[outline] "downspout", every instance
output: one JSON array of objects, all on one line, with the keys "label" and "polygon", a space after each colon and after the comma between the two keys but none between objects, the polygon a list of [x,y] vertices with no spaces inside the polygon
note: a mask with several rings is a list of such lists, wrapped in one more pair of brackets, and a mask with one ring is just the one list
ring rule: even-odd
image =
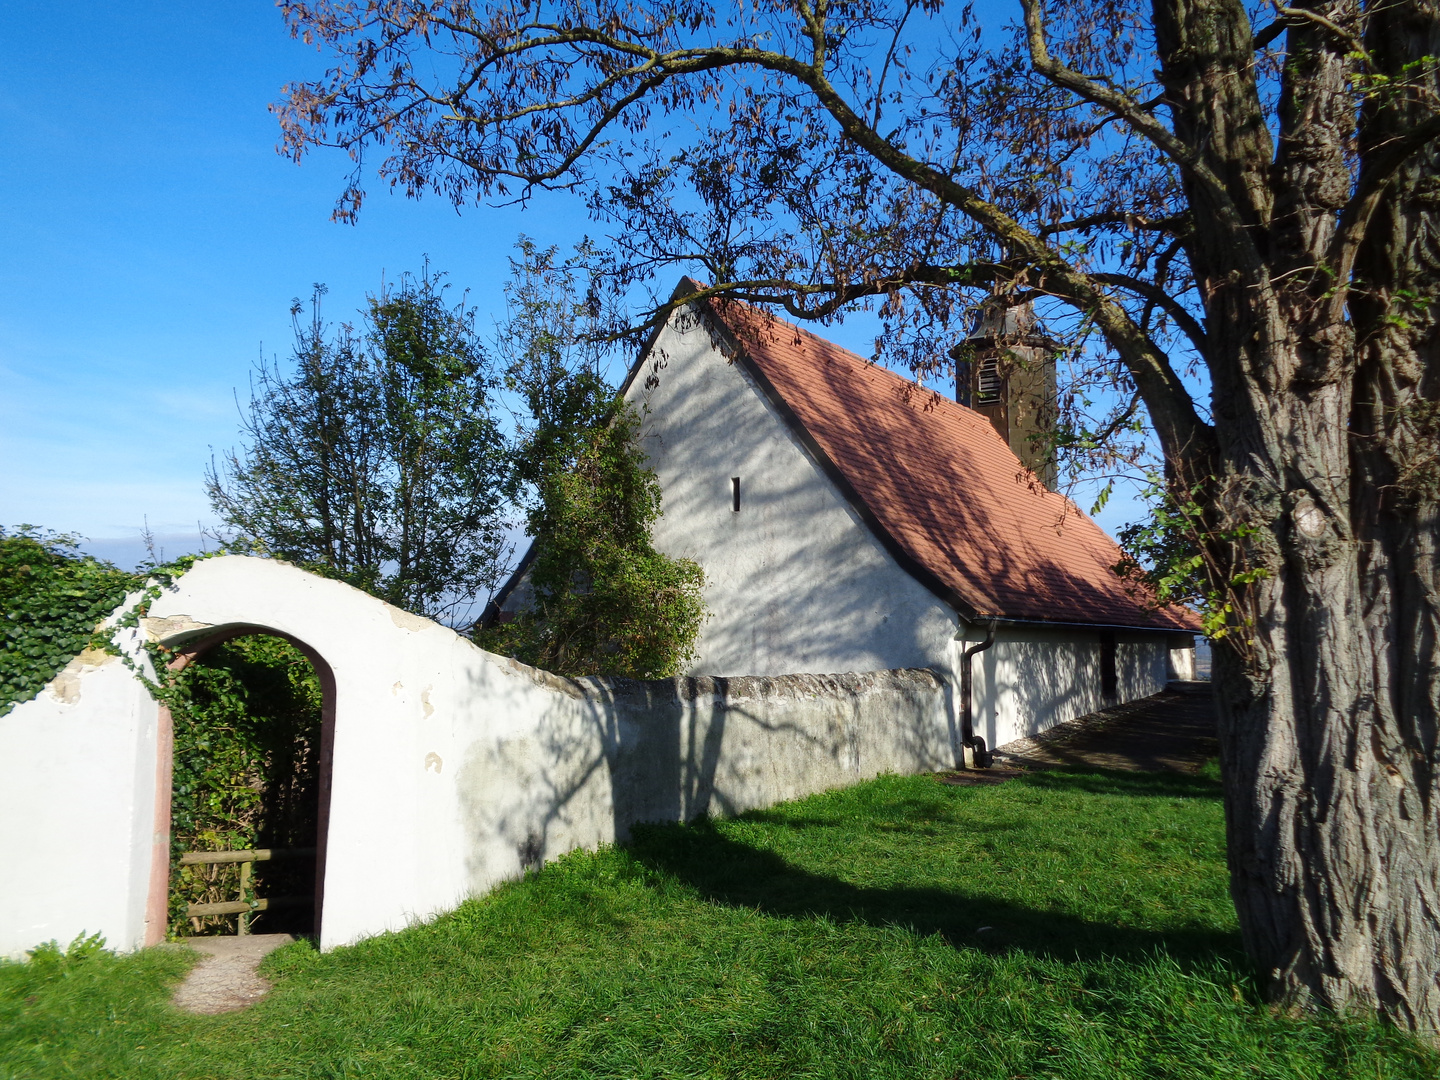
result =
[{"label": "downspout", "polygon": [[985,651],[994,644],[995,628],[992,622],[988,627],[984,640],[963,650],[960,667],[961,735],[962,746],[972,750],[974,767],[989,768],[993,759],[983,739],[975,734],[972,707],[972,682],[971,659],[975,654]]}]

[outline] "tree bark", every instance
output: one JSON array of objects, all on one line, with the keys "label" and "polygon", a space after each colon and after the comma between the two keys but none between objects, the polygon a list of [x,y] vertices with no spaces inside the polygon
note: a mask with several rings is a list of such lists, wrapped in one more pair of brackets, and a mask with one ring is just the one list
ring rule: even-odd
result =
[{"label": "tree bark", "polygon": [[[1230,367],[1232,411],[1219,426],[1224,475],[1215,504],[1221,525],[1250,527],[1245,556],[1268,575],[1249,588],[1251,628],[1240,627],[1232,647],[1217,650],[1216,673],[1233,897],[1247,948],[1278,1003],[1376,1010],[1401,1025],[1432,1036],[1440,1030],[1440,774],[1436,770],[1440,720],[1440,518],[1437,514],[1440,374],[1440,333],[1429,303],[1440,284],[1440,237],[1437,233],[1440,163],[1432,151],[1412,159],[1369,229],[1357,262],[1348,321],[1326,316],[1325,290],[1270,294],[1259,288],[1249,310],[1276,313],[1263,373],[1238,358]],[[1286,182],[1270,241],[1277,270],[1318,264],[1334,223],[1333,189],[1344,134],[1327,116],[1305,116],[1307,96],[1298,91],[1291,126],[1297,150],[1289,176],[1283,140],[1276,168]],[[1377,69],[1395,73],[1416,62],[1425,73],[1418,87],[1375,97],[1361,120],[1362,160],[1435,114],[1434,75],[1421,58],[1440,55],[1440,20],[1434,0],[1411,0],[1371,12],[1366,41]],[[1310,77],[1337,99],[1334,72],[1291,41],[1292,77]]]}]

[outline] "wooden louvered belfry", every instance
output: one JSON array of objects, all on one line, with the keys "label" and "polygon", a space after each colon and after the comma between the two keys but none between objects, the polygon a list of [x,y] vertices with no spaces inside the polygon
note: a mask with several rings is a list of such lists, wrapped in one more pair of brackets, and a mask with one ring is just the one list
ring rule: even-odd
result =
[{"label": "wooden louvered belfry", "polygon": [[1032,304],[1009,305],[1003,297],[995,297],[983,304],[974,329],[951,354],[956,363],[957,400],[985,416],[1023,464],[1052,489],[1057,481],[1051,434],[1058,414],[1057,365],[1058,344],[1041,332]]}]

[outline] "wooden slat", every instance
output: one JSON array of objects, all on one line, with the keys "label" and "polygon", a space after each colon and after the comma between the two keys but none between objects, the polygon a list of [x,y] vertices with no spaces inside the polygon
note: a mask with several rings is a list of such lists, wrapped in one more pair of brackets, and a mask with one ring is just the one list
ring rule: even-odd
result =
[{"label": "wooden slat", "polygon": [[252,904],[241,901],[237,901],[202,904],[191,904],[187,906],[187,917],[196,917],[234,914],[264,911],[282,907],[292,907],[312,904],[314,899],[307,897],[280,897],[268,899],[258,899]]},{"label": "wooden slat", "polygon": [[[246,901],[248,895],[254,893],[251,887],[255,862],[248,861],[240,863],[239,880],[240,901]],[[249,928],[253,907],[247,907],[247,910],[239,914],[237,931],[239,935],[249,935]]]},{"label": "wooden slat", "polygon": [[194,851],[181,853],[179,860],[179,865],[217,864],[226,863],[242,863],[312,856],[316,854],[316,848],[298,848],[296,849],[263,849],[205,852]]}]

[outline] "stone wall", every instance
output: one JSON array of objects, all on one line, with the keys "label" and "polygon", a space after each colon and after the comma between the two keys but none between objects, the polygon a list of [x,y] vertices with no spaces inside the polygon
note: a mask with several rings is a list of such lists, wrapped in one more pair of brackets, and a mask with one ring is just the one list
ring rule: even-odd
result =
[{"label": "stone wall", "polygon": [[463,758],[457,783],[473,852],[500,845],[469,881],[478,892],[536,859],[625,838],[636,822],[685,821],[704,814],[730,815],[890,772],[902,773],[954,767],[954,739],[945,720],[945,685],[932,671],[917,669],[833,675],[791,675],[741,678],[693,677],[659,681],[562,679],[511,661],[502,661],[556,695],[531,729],[511,731],[495,741],[476,740]]}]

